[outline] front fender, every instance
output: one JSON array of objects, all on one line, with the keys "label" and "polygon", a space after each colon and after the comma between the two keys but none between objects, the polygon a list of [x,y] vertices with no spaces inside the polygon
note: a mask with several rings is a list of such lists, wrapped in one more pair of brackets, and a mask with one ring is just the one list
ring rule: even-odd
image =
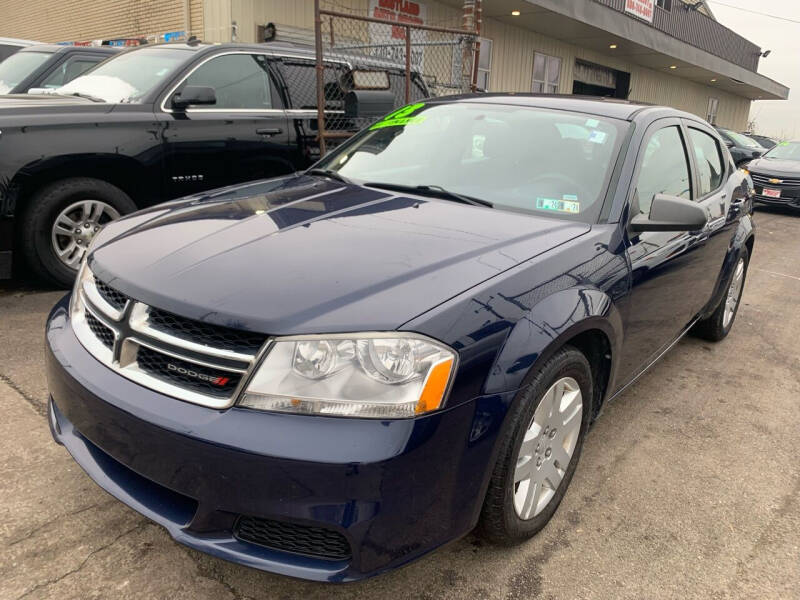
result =
[{"label": "front fender", "polygon": [[570,339],[588,330],[599,330],[607,336],[612,352],[612,382],[616,365],[615,360],[621,343],[623,327],[621,315],[610,297],[600,289],[588,287],[575,287],[559,291],[547,297],[535,305],[524,318],[518,320],[507,337],[496,358],[486,382],[485,393],[490,394],[519,389],[524,386],[536,365],[544,362]]}]

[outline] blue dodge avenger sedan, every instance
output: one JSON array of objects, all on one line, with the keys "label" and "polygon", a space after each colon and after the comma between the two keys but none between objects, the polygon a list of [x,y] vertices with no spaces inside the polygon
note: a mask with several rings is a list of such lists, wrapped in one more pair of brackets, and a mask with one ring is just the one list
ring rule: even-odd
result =
[{"label": "blue dodge avenger sedan", "polygon": [[728,334],[736,316],[754,240],[749,181],[734,165],[718,133],[697,117],[667,108],[589,99],[482,94],[431,100],[401,108],[358,134],[304,173],[232,187],[163,204],[110,223],[95,236],[71,296],[56,304],[47,323],[49,418],[54,437],[102,488],[167,529],[178,542],[227,560],[294,577],[335,582],[361,579],[406,563],[474,529],[493,542],[526,540],[548,523],[568,489],[589,425],[602,409],[689,331],[716,342]]}]

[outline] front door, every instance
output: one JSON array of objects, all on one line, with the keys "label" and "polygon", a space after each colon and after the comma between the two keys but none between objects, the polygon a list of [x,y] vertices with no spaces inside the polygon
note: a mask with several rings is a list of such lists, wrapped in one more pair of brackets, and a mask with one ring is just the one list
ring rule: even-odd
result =
[{"label": "front door", "polygon": [[[695,239],[698,232],[647,232],[629,235],[627,252],[632,271],[632,285],[625,325],[626,331],[626,343],[621,351],[620,374],[625,381],[637,373],[682,332],[692,319],[697,294],[694,288],[697,283],[692,274],[697,272],[700,257]],[[648,215],[653,198],[657,193],[694,199],[693,181],[684,130],[677,119],[658,120],[648,131],[639,154],[637,171],[631,196],[631,217],[640,212]]]},{"label": "front door", "polygon": [[166,121],[164,135],[166,150],[166,186],[171,198],[232,184],[281,175],[293,172],[287,116],[274,87],[265,56],[257,53],[234,52],[215,56],[198,65],[171,95],[178,94],[186,85],[211,87],[215,89],[216,101],[215,105],[177,110],[170,108],[171,97],[166,99],[161,117]]}]

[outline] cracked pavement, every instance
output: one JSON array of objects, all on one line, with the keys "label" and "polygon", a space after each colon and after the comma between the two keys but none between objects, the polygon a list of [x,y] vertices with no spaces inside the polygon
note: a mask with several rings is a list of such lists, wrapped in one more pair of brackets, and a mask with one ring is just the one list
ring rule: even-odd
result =
[{"label": "cracked pavement", "polygon": [[796,344],[800,333],[800,215],[759,208],[756,214],[758,236],[741,308],[731,336],[718,345],[687,337],[606,410],[589,434],[572,485],[552,522],[535,538],[513,549],[489,546],[470,535],[402,569],[364,582],[335,587],[293,580],[234,565],[180,546],[161,529],[99,489],[51,438],[44,416],[43,326],[48,310],[61,294],[18,282],[0,282],[0,402],[4,410],[0,433],[0,599],[147,598],[167,599],[370,598],[402,594],[404,598],[800,598],[800,353]]}]

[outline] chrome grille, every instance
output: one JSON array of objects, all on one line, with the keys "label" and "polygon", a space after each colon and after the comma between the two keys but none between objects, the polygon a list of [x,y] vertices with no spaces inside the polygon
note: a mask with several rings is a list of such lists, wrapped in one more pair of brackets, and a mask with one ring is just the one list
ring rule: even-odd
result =
[{"label": "chrome grille", "polygon": [[[760,187],[769,187],[777,189],[800,187],[800,179],[796,178],[786,178],[763,175],[751,172],[750,174],[754,184]],[[775,179],[780,181],[780,183],[771,183],[769,179]]]},{"label": "chrome grille", "polygon": [[267,341],[266,335],[199,322],[138,302],[99,280],[85,266],[71,306],[71,319],[74,331],[84,347],[100,361],[122,375],[144,386],[179,399],[214,408],[227,408],[233,404]]},{"label": "chrome grille", "polygon": [[128,298],[123,294],[110,286],[98,280],[95,280],[95,284],[98,292],[102,298],[117,310],[121,310],[124,308]]}]

